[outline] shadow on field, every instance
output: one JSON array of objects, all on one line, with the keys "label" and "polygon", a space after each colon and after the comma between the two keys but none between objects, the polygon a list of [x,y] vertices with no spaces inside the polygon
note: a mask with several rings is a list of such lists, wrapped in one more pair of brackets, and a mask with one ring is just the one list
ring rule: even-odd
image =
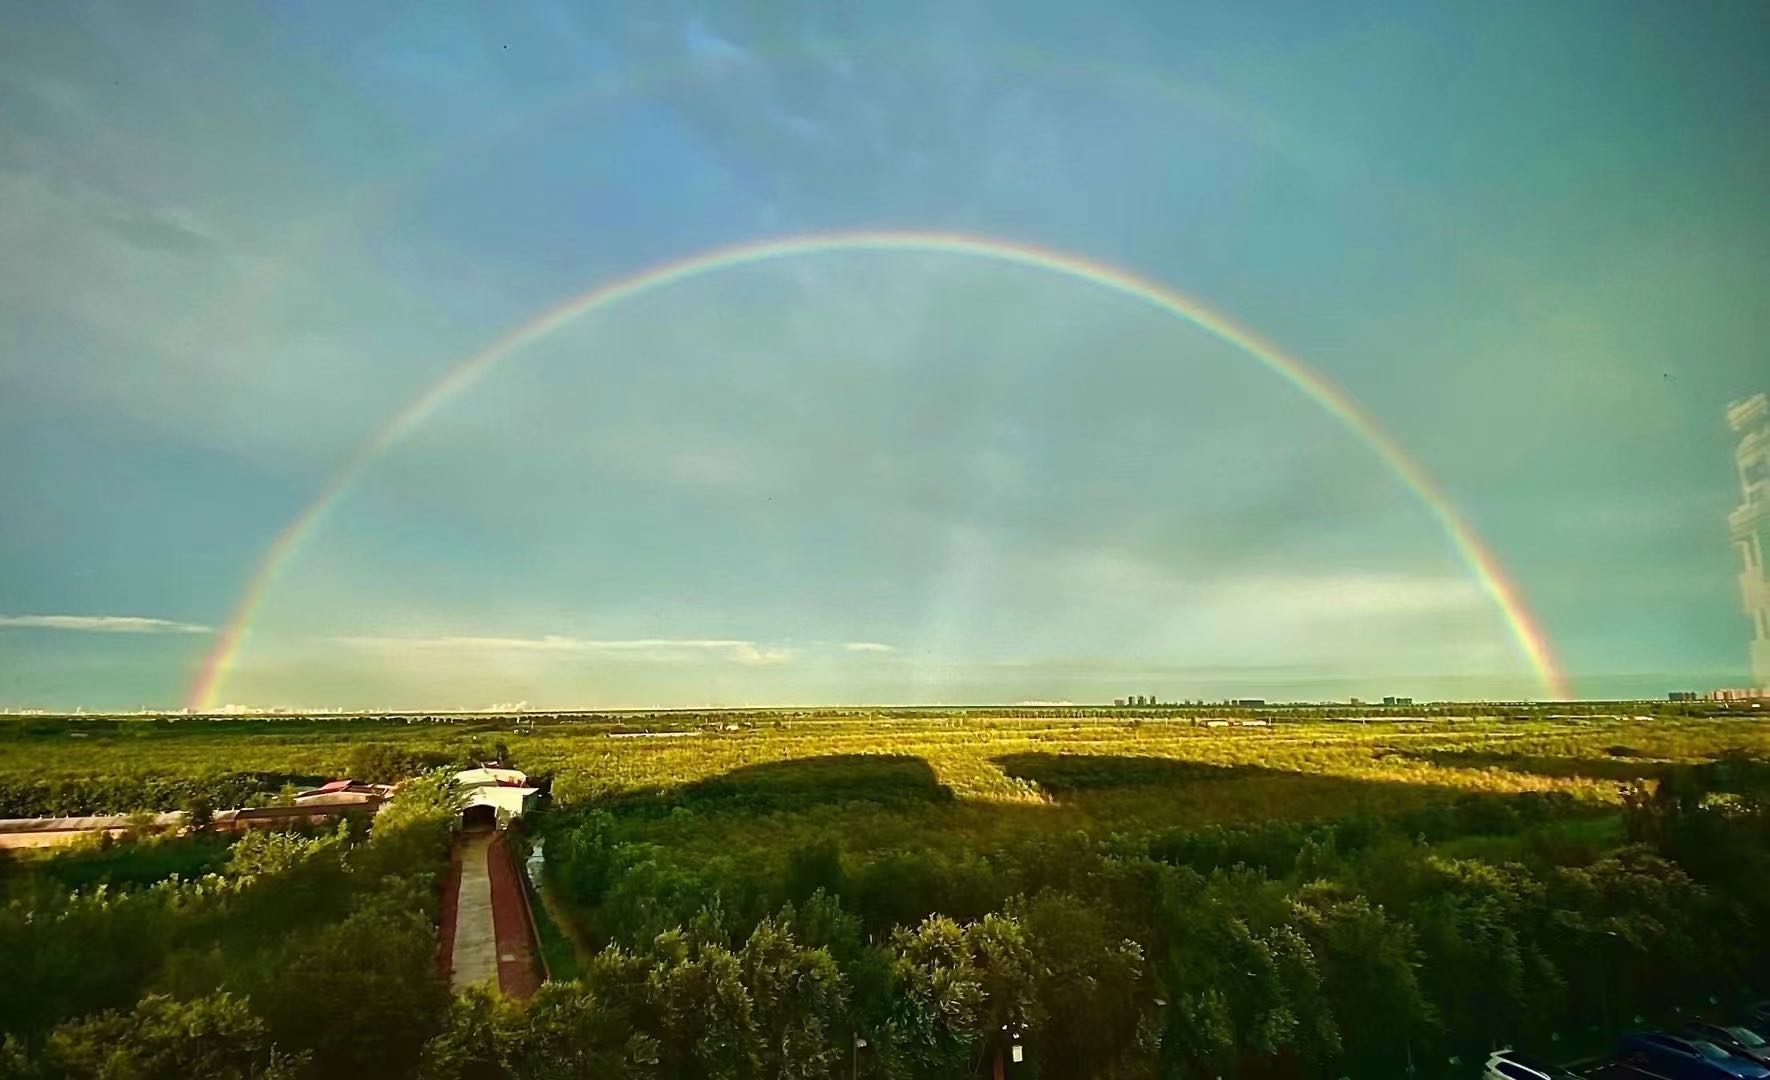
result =
[{"label": "shadow on field", "polygon": [[[1507,834],[1575,811],[1571,795],[1539,792],[1482,792],[1441,784],[1303,772],[1252,764],[1226,765],[1151,756],[1031,752],[1000,755],[991,759],[1008,777],[1035,784],[1052,797],[1052,804],[959,800],[926,760],[913,755],[834,755],[752,765],[682,786],[630,790],[598,800],[593,805],[639,825],[687,811],[705,820],[709,828],[748,828],[743,819],[753,815],[801,815],[799,823],[778,822],[778,828],[824,829],[842,816],[831,808],[846,804],[883,808],[935,831],[952,825],[942,819],[913,817],[914,811],[944,807],[965,808],[964,828],[987,834],[984,846],[1040,835],[1051,829],[1126,829],[1178,835],[1204,831],[1302,827],[1306,823],[1391,819],[1409,834],[1436,840],[1464,834]],[[1298,838],[1287,833],[1273,841],[1294,857]],[[868,846],[867,837],[843,836],[836,826],[839,841]],[[1254,859],[1244,855],[1222,855],[1221,866]],[[1218,864],[1217,853],[1199,855],[1200,864]]]},{"label": "shadow on field", "polygon": [[1578,778],[1598,780],[1625,781],[1663,776],[1669,767],[1666,763],[1619,758],[1585,758],[1516,754],[1483,750],[1395,750],[1393,755],[1447,768],[1498,769],[1541,776],[1567,779]]},{"label": "shadow on field", "polygon": [[[1456,818],[1480,829],[1487,819],[1504,823],[1516,816],[1508,808],[1519,795],[1476,792],[1408,777],[1405,781],[1298,771],[1252,764],[1226,765],[1146,756],[1057,753],[1017,753],[992,759],[1009,777],[1034,782],[1060,804],[1104,820],[1119,818],[1148,827],[1247,827],[1275,821],[1325,821],[1343,818],[1416,814],[1431,809],[1448,822]],[[1425,831],[1438,833],[1454,826],[1422,820]]]},{"label": "shadow on field", "polygon": [[1059,753],[1017,753],[991,759],[1008,777],[1034,782],[1055,796],[1087,791],[1116,790],[1155,786],[1169,786],[1263,776],[1289,776],[1306,780],[1306,775],[1252,765],[1229,766],[1148,756]]},{"label": "shadow on field", "polygon": [[950,788],[939,782],[932,767],[918,756],[853,754],[821,756],[744,766],[711,778],[672,788],[654,788],[622,793],[598,804],[609,809],[636,809],[647,805],[723,811],[766,812],[801,809],[834,803],[859,802],[889,804],[950,802],[954,796]]},{"label": "shadow on field", "polygon": [[[588,924],[605,940],[635,945],[690,919],[716,894],[726,914],[748,924],[788,902],[801,904],[820,889],[840,899],[870,934],[881,935],[938,911],[965,920],[999,909],[1007,896],[1069,886],[1099,865],[1092,860],[1106,838],[1169,865],[1202,873],[1242,865],[1278,878],[1304,872],[1323,851],[1347,858],[1385,843],[1490,838],[1482,852],[1497,860],[1538,860],[1570,865],[1588,863],[1612,834],[1595,834],[1587,821],[1615,817],[1615,809],[1581,803],[1565,792],[1480,792],[1420,781],[1414,769],[1392,779],[1301,772],[1254,764],[1226,765],[1151,756],[1030,752],[990,758],[1010,778],[1037,784],[1050,800],[957,799],[927,761],[911,755],[838,755],[751,765],[683,786],[625,793],[594,803],[615,820],[592,824],[582,874],[596,906]],[[644,857],[631,867],[635,883],[605,902],[609,854],[625,846]],[[646,890],[668,894],[661,906],[635,900]],[[576,842],[548,840],[549,861]]]}]

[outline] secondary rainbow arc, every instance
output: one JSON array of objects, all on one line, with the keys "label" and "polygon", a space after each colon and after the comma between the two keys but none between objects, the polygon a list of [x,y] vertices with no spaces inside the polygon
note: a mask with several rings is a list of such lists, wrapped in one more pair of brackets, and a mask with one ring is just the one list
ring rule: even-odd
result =
[{"label": "secondary rainbow arc", "polygon": [[1566,699],[1573,695],[1545,633],[1500,562],[1430,474],[1358,402],[1325,375],[1224,314],[1153,279],[1082,255],[1027,243],[953,232],[880,230],[860,230],[779,237],[718,248],[654,266],[599,285],[547,309],[457,363],[365,440],[267,547],[187,694],[187,705],[194,710],[211,710],[257,613],[282,569],[352,483],[372,462],[493,365],[591,311],[657,289],[723,270],[792,257],[848,252],[896,252],[958,255],[997,261],[1069,277],[1145,303],[1200,328],[1262,362],[1332,414],[1363,441],[1428,510],[1506,620],[1516,644],[1551,698]]}]

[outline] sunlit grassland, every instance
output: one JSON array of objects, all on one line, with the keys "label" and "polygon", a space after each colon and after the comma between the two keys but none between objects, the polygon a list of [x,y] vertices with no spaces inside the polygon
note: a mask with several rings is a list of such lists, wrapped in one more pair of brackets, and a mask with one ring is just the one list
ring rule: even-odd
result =
[{"label": "sunlit grassland", "polygon": [[[514,745],[524,761],[554,772],[557,801],[565,807],[611,802],[630,811],[650,797],[665,803],[697,784],[782,762],[889,755],[923,762],[952,799],[879,800],[859,791],[845,802],[839,789],[809,806],[696,803],[693,811],[627,817],[626,835],[663,847],[677,864],[706,866],[764,858],[835,837],[853,857],[872,852],[1009,847],[1043,837],[1084,834],[1098,838],[1168,829],[1405,813],[1471,793],[1565,792],[1595,807],[1616,804],[1620,783],[1673,762],[1697,762],[1731,748],[1763,753],[1770,747],[1770,726],[1758,722],[1607,719],[1574,721],[1377,723],[1307,722],[1264,728],[1207,728],[1185,721],[1080,721],[992,720],[956,717],[905,722],[864,721],[798,724],[657,740],[585,737],[545,730]],[[1062,791],[1004,762],[1043,755],[1093,755],[1117,761],[1145,758],[1208,767],[1203,775]]]},{"label": "sunlit grassland", "polygon": [[[518,766],[553,779],[554,804],[564,808],[667,793],[738,771],[776,763],[857,755],[887,755],[920,760],[952,797],[944,802],[845,809],[853,823],[892,842],[938,821],[946,828],[1006,831],[1238,823],[1278,818],[1318,818],[1408,806],[1465,792],[1565,791],[1583,800],[1615,801],[1618,783],[1672,762],[1697,762],[1729,749],[1770,756],[1770,725],[1761,720],[1609,717],[1352,722],[1278,719],[1271,727],[1208,727],[1194,717],[1115,719],[917,714],[890,716],[859,712],[815,717],[715,714],[661,718],[518,721],[514,718],[475,718],[446,723],[320,718],[130,720],[61,726],[0,721],[0,785],[48,784],[72,790],[120,778],[193,777],[246,772],[274,777],[334,777],[346,773],[352,749],[368,742],[460,758],[492,754],[501,743]],[[1003,759],[1041,754],[1152,758],[1235,771],[1208,780],[1057,793],[1034,777],[1003,768]],[[614,736],[649,729],[693,733],[672,738]],[[773,826],[795,828],[788,812]]]}]

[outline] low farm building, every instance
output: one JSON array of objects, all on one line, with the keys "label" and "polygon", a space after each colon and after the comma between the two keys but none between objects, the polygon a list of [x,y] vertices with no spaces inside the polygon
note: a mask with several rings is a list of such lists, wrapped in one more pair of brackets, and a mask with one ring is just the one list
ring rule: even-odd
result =
[{"label": "low farm building", "polygon": [[456,773],[455,780],[465,793],[462,810],[463,824],[492,824],[520,817],[531,808],[539,789],[529,784],[526,774],[521,771],[493,766],[481,766]]},{"label": "low farm building", "polygon": [[390,785],[366,783],[348,779],[330,781],[316,788],[296,793],[293,798],[295,806],[377,806],[391,796],[394,788]]}]

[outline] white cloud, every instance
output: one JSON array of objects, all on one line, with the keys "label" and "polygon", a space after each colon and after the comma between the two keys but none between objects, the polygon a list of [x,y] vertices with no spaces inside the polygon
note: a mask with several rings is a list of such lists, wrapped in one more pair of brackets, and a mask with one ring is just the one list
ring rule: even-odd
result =
[{"label": "white cloud", "polygon": [[893,653],[897,651],[896,647],[885,643],[866,641],[844,642],[841,647],[845,651],[857,653]]},{"label": "white cloud", "polygon": [[203,625],[146,617],[105,615],[101,616],[66,615],[0,615],[0,627],[35,628],[90,632],[121,633],[163,633],[202,634],[212,632],[212,628]]},{"label": "white cloud", "polygon": [[770,665],[786,663],[794,657],[795,653],[793,649],[782,647],[761,647],[746,642],[730,651],[731,658],[740,663],[751,665]]},{"label": "white cloud", "polygon": [[455,635],[434,637],[350,636],[334,638],[335,642],[352,648],[397,651],[449,651],[491,653],[536,653],[613,654],[642,659],[668,659],[712,655],[743,664],[779,664],[791,659],[795,651],[781,646],[765,646],[745,639],[673,639],[667,638],[595,639],[556,635],[530,637]]}]

